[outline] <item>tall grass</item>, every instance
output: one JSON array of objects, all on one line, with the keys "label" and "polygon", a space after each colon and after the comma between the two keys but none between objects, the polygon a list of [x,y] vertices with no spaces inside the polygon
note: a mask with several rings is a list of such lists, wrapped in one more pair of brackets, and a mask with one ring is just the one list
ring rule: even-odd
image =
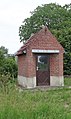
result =
[{"label": "tall grass", "polygon": [[49,89],[43,91],[39,89],[38,91],[38,89],[32,90],[23,90],[23,91],[19,89],[19,88],[14,85],[10,88],[9,87],[8,93],[0,91],[0,119],[71,119],[71,89],[64,88],[60,89],[56,89],[52,90],[53,89],[47,90]]},{"label": "tall grass", "polygon": [[68,77],[64,79],[64,82],[65,86],[71,86],[71,78],[68,78]]}]

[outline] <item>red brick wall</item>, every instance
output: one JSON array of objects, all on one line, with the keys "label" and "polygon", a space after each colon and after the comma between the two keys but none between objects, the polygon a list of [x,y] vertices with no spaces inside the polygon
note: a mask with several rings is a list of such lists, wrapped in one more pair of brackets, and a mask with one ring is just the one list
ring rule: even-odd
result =
[{"label": "red brick wall", "polygon": [[30,52],[30,50],[27,50],[27,54],[25,55],[20,55],[18,58],[18,75],[26,77],[32,77],[36,76],[36,60],[35,55]]},{"label": "red brick wall", "polygon": [[35,54],[31,54],[33,53],[29,50],[31,49],[27,49],[27,65],[28,63],[27,70],[27,77],[32,77],[36,76],[36,59]]},{"label": "red brick wall", "polygon": [[50,76],[58,76],[59,74],[59,55],[57,54],[51,54],[50,57]]},{"label": "red brick wall", "polygon": [[[50,76],[62,76],[63,74],[63,53],[58,53],[60,54],[50,54]],[[27,52],[27,64],[28,62],[27,71],[27,77],[32,77],[36,76],[36,54],[33,54],[31,51],[31,49],[28,49]]]},{"label": "red brick wall", "polygon": [[18,58],[18,75],[22,76],[26,76],[27,74],[27,62],[26,55],[20,55]]},{"label": "red brick wall", "polygon": [[59,76],[63,76],[63,53],[60,53],[59,56]]},{"label": "red brick wall", "polygon": [[[18,57],[18,75],[20,75],[26,77],[32,77],[36,76],[36,55],[31,52],[31,49],[27,49],[27,51],[26,55],[22,55]],[[63,74],[63,53],[58,53],[60,54],[50,54],[50,76],[62,76]]]},{"label": "red brick wall", "polygon": [[[50,50],[61,50],[59,51],[63,53],[64,51],[63,52],[64,49],[63,48],[53,35],[48,31],[45,33],[44,28],[43,30],[35,34],[35,36],[30,39],[29,43],[29,47],[27,48],[30,48],[32,50],[33,49],[37,49]],[[31,42],[30,43],[30,41],[31,41]]]},{"label": "red brick wall", "polygon": [[62,76],[63,74],[63,54],[59,53],[61,54],[51,54],[50,57],[50,76]]}]

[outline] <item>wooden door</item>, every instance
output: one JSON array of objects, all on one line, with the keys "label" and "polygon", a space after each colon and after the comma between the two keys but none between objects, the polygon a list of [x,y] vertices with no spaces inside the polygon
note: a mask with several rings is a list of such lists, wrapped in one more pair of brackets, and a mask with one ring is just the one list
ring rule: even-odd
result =
[{"label": "wooden door", "polygon": [[37,55],[37,60],[36,73],[37,86],[48,85],[50,84],[50,71],[49,68],[50,70],[49,66],[50,68],[49,55],[43,54],[40,55]]}]

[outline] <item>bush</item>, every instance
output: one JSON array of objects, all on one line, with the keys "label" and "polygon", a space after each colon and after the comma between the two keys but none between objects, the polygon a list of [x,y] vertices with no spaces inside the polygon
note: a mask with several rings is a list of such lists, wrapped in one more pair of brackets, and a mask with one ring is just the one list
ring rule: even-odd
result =
[{"label": "bush", "polygon": [[15,88],[14,87],[16,80],[11,77],[9,73],[5,75],[6,74],[3,74],[1,75],[0,73],[0,91],[2,91],[6,93],[8,93],[11,88]]}]

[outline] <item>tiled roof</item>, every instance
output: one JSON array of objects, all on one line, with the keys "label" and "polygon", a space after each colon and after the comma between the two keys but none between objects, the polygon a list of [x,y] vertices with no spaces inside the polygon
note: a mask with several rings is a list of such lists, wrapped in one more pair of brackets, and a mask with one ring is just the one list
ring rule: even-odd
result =
[{"label": "tiled roof", "polygon": [[[38,39],[41,39],[41,35],[42,36],[44,40],[45,38],[45,34],[48,40],[49,38],[49,40],[47,41],[49,45],[49,42],[52,42],[53,40],[55,44],[52,43],[52,45],[56,45],[56,43],[59,48],[60,46],[63,51],[65,50],[63,48],[57,40],[56,37],[55,38],[51,32],[50,32],[46,26],[38,32],[36,33],[28,39],[26,43],[18,50],[16,54],[17,56],[23,54],[23,51],[27,49],[27,47],[31,44],[32,40],[33,42],[35,38],[37,41],[38,42],[37,38]],[[51,38],[51,41],[50,40]],[[34,45],[34,44],[33,43],[33,45]]]}]

